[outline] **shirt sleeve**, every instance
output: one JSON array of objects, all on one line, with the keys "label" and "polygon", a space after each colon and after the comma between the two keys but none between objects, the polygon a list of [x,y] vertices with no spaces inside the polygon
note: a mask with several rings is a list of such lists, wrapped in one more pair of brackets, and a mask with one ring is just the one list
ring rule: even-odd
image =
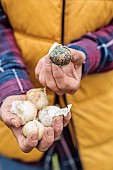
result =
[{"label": "shirt sleeve", "polygon": [[112,69],[113,69],[113,19],[110,24],[107,26],[100,29],[96,31],[91,33],[91,32],[88,33],[79,39],[74,41],[67,46],[70,48],[74,48],[72,49],[80,50],[86,54],[86,60],[84,64],[83,65],[83,76],[88,74],[101,72],[108,71]]},{"label": "shirt sleeve", "polygon": [[16,44],[12,30],[4,12],[1,6],[0,7],[0,105],[4,99],[8,96],[12,95],[23,94],[30,89],[33,88],[32,84],[29,79],[27,69],[22,60],[21,54]]}]

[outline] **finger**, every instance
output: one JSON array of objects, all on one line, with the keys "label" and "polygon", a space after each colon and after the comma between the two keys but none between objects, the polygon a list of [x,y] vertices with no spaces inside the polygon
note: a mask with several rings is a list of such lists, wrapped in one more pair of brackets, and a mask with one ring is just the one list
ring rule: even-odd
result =
[{"label": "finger", "polygon": [[77,69],[75,65],[76,73],[76,77],[75,78],[77,81],[81,79],[82,75],[82,65],[79,67]]},{"label": "finger", "polygon": [[57,65],[53,65],[52,67],[53,75],[55,79],[57,86],[60,90],[61,93],[64,94],[71,91],[74,91],[76,86],[75,85],[75,79],[71,77],[71,78],[64,74],[63,70],[58,66]]},{"label": "finger", "polygon": [[75,68],[73,63],[71,61],[69,64],[63,67],[62,68],[63,71],[66,76],[73,77],[75,76]]},{"label": "finger", "polygon": [[39,81],[39,75],[42,67],[45,62],[45,57],[44,57],[39,60],[37,65],[35,69],[35,76],[38,81]]},{"label": "finger", "polygon": [[16,128],[12,128],[13,133],[15,136],[18,142],[19,146],[22,151],[28,153],[26,152],[30,152],[33,148],[37,146],[38,142],[38,136],[37,132],[32,132],[27,138],[23,136],[25,135],[22,134],[22,128],[21,127],[17,129]]},{"label": "finger", "polygon": [[56,89],[56,84],[52,74],[52,64],[49,58],[47,56],[45,60],[45,64],[46,78],[46,83],[48,87],[52,90]]},{"label": "finger", "polygon": [[71,60],[74,64],[75,62],[76,67],[79,67],[81,65],[83,65],[81,64],[85,61],[86,57],[84,53],[82,51],[70,49],[72,54],[72,59]]},{"label": "finger", "polygon": [[40,141],[37,147],[37,149],[41,151],[42,152],[46,151],[53,143],[54,141],[54,131],[52,127],[47,127],[49,128],[45,128],[45,129],[42,140]]},{"label": "finger", "polygon": [[55,80],[57,86],[59,90],[60,88],[60,92],[64,94],[65,92],[64,90],[63,92],[64,86],[66,87],[67,86],[65,78],[65,75],[62,69],[60,69],[62,68],[54,64],[52,64],[52,68],[53,76]]},{"label": "finger", "polygon": [[46,87],[46,79],[45,66],[45,62],[42,66],[41,71],[40,69],[39,77],[38,81],[45,87]]},{"label": "finger", "polygon": [[6,103],[7,105],[11,103],[16,100],[26,100],[26,95],[16,95],[14,96],[10,96],[6,98],[3,102],[3,104]]},{"label": "finger", "polygon": [[[53,76],[57,85],[58,89],[60,89],[60,93],[64,94],[65,93],[75,93],[75,92],[77,89],[79,85],[79,83],[78,85],[75,79],[75,77],[70,77],[65,74],[62,69],[62,68],[54,64],[52,64],[52,68]],[[75,69],[74,66],[73,69]],[[74,74],[76,74],[75,72]]]},{"label": "finger", "polygon": [[6,111],[8,112],[4,112],[4,114],[1,114],[1,118],[4,123],[9,127],[16,127],[17,128],[21,126],[21,121],[19,117],[14,114],[11,114],[13,113]]},{"label": "finger", "polygon": [[54,136],[56,140],[61,134],[63,129],[63,117],[61,116],[57,116],[59,117],[54,117],[52,127],[53,125],[54,131]]},{"label": "finger", "polygon": [[67,126],[67,125],[69,122],[71,118],[71,113],[70,112],[66,115],[68,116],[64,116],[63,125],[64,127]]},{"label": "finger", "polygon": [[52,64],[49,58],[47,56],[45,59],[45,64],[46,78],[46,84],[48,88],[49,88],[58,94],[60,94],[60,91],[57,87],[55,80],[53,76],[52,69]]}]

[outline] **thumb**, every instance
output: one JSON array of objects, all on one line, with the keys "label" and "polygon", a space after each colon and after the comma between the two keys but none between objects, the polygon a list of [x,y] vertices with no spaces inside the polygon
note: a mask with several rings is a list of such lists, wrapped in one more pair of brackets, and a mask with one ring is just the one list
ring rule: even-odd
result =
[{"label": "thumb", "polygon": [[[14,114],[13,114],[9,111],[7,110],[6,112],[4,108],[2,108],[1,111],[1,118],[4,123],[9,127],[16,127],[17,128],[21,126],[21,119],[20,121],[19,117]],[[6,107],[6,109],[7,109],[7,108]]]},{"label": "thumb", "polygon": [[21,126],[21,122],[20,118],[16,115],[10,112],[11,107],[11,103],[16,100],[25,100],[26,98],[26,96],[24,95],[19,95],[15,96],[10,96],[5,99],[1,106],[0,111],[0,117],[5,124],[9,127],[15,127],[17,128]]},{"label": "thumb", "polygon": [[73,62],[75,66],[79,67],[80,66],[82,65],[86,58],[86,55],[81,51],[73,49],[70,49],[71,53],[72,53],[72,57],[71,62]]},{"label": "thumb", "polygon": [[46,67],[53,65],[52,64],[52,63],[49,57],[48,56],[47,54],[45,57],[45,61]]}]

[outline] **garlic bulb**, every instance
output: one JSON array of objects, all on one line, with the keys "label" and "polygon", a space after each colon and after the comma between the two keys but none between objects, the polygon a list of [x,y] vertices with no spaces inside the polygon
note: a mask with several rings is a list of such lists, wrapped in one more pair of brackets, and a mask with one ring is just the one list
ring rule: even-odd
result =
[{"label": "garlic bulb", "polygon": [[30,133],[37,132],[38,134],[38,140],[41,140],[44,132],[44,125],[37,120],[32,120],[34,121],[30,121],[23,126],[22,131],[25,137],[26,136],[27,137]]},{"label": "garlic bulb", "polygon": [[51,47],[48,53],[48,56],[52,62],[53,63],[59,66],[64,66],[69,64],[72,58],[72,55],[70,49],[68,47],[64,46],[61,44],[59,44],[55,42]]},{"label": "garlic bulb", "polygon": [[40,110],[44,108],[48,105],[48,101],[46,93],[46,88],[39,88],[35,89],[32,89],[27,92],[26,97],[27,95],[27,100],[31,101],[32,103],[36,105],[37,109]]},{"label": "garlic bulb", "polygon": [[12,114],[13,113],[16,114],[21,120],[23,126],[26,122],[27,122],[34,119],[35,118],[37,114],[37,110],[34,104],[29,101],[22,101],[16,100],[18,101],[14,101],[12,102],[12,106],[10,110]]},{"label": "garlic bulb", "polygon": [[66,106],[68,107],[61,109],[59,107],[55,106],[48,106],[44,109],[39,111],[38,113],[39,121],[42,122],[43,125],[47,127],[48,127],[52,126],[52,122],[54,117],[57,116],[64,115],[62,116],[67,116],[67,115],[71,108],[72,104],[68,105]]}]

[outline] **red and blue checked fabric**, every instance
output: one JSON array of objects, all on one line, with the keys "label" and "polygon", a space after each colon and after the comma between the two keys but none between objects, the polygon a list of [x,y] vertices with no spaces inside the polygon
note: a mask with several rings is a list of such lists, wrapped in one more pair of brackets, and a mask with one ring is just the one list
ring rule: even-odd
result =
[{"label": "red and blue checked fabric", "polygon": [[[27,91],[33,87],[29,79],[28,73],[27,69],[22,60],[21,54],[16,44],[13,34],[13,32],[7,19],[1,7],[0,8],[0,103],[8,96],[18,94],[23,94]],[[69,44],[68,47],[79,50],[83,51],[86,55],[86,60],[83,66],[83,75],[100,72],[107,71],[113,69],[113,23],[112,21],[109,25],[96,31],[96,32],[86,34],[78,40],[76,40]],[[34,170],[34,168],[39,169],[44,169],[51,170],[52,163],[51,162],[53,154],[57,152],[59,159],[60,168],[63,170],[65,169],[76,170],[81,170],[81,165],[79,160],[79,156],[77,150],[73,147],[72,143],[71,138],[69,135],[68,127],[64,129],[62,138],[58,142],[54,143],[52,147],[46,152],[43,158],[40,162],[34,163],[31,164],[31,170]],[[13,160],[8,160],[8,162],[13,162]],[[4,167],[3,170],[4,170],[8,169]],[[24,163],[21,162],[22,166]],[[10,165],[14,166],[13,165],[9,163],[9,165]],[[29,166],[30,168],[30,163]]]},{"label": "red and blue checked fabric", "polygon": [[0,8],[0,105],[4,99],[5,98],[8,96],[16,94],[22,94],[26,92],[28,90],[33,87],[29,80],[27,69],[22,60],[21,54],[16,44],[13,34],[13,32],[5,15],[1,7]]},{"label": "red and blue checked fabric", "polygon": [[113,19],[110,24],[107,26],[98,30],[97,31],[92,33],[88,33],[79,39],[74,41],[70,44],[69,43],[68,47],[71,48],[75,49],[80,50],[86,54],[86,60],[83,66],[83,75],[87,75],[88,74],[101,72],[108,71],[113,69]]},{"label": "red and blue checked fabric", "polygon": [[[0,8],[0,94],[1,92],[0,99],[0,103],[8,96],[18,94],[22,94],[26,92],[28,90],[33,87],[29,79],[27,69],[22,60],[21,54],[16,44],[13,34],[13,32],[4,12],[3,11],[1,7]],[[86,61],[83,65],[83,75],[100,72],[107,71],[113,69],[113,20],[109,25],[97,31],[92,33],[88,33],[78,40],[76,40],[69,44],[68,47],[79,50],[83,51],[86,55]]]}]

